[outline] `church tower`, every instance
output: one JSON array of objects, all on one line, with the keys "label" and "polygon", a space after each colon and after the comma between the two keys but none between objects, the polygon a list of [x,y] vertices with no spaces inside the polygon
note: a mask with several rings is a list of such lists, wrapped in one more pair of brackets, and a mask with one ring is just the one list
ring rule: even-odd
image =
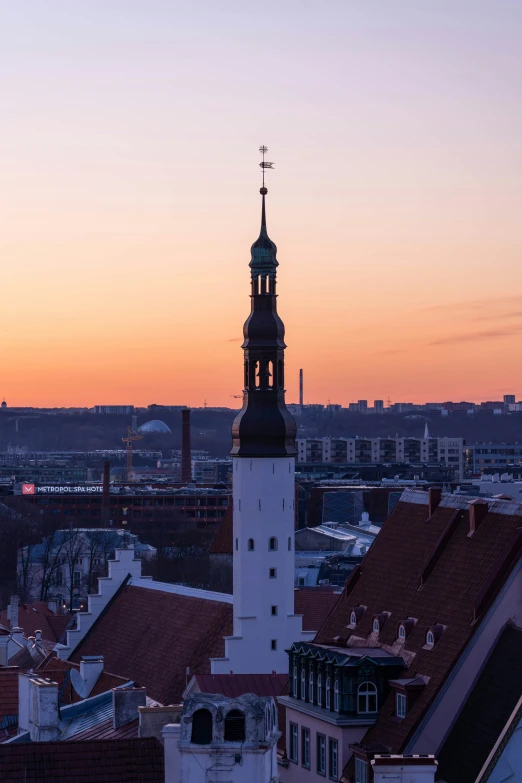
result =
[{"label": "church tower", "polygon": [[301,616],[294,615],[294,587],[295,557],[294,548],[296,425],[285,404],[284,375],[284,325],[277,311],[276,283],[277,249],[267,232],[264,173],[272,164],[264,161],[265,148],[261,146],[263,175],[260,235],[251,247],[251,312],[244,325],[244,382],[243,405],[232,426],[233,494],[233,636],[225,639],[225,659],[212,660],[213,673],[283,673],[288,671],[288,657],[285,651],[295,641],[308,639],[311,634],[303,634]]}]

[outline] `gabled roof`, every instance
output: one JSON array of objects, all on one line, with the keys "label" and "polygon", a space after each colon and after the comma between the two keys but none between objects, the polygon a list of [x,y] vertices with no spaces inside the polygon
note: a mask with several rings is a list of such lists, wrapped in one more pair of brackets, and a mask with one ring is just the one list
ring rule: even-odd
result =
[{"label": "gabled roof", "polygon": [[142,739],[111,739],[87,741],[58,742],[20,743],[0,745],[0,780],[5,780],[11,783],[43,783],[164,783],[164,759],[163,748],[156,738],[144,738]]},{"label": "gabled roof", "polygon": [[181,588],[184,594],[174,592],[175,585],[165,585],[166,590],[126,585],[119,593],[73,652],[71,659],[78,662],[82,655],[102,654],[107,668],[133,680],[137,686],[145,686],[149,695],[163,704],[178,703],[187,684],[186,673],[187,668],[193,673],[210,673],[210,658],[224,656],[224,637],[232,633],[232,608],[227,595],[221,601],[193,596],[189,588]]},{"label": "gabled roof", "polygon": [[508,626],[504,630],[478,680],[451,731],[438,757],[440,776],[448,783],[460,783],[466,779],[474,782],[522,695],[522,630]]},{"label": "gabled roof", "polygon": [[[432,702],[479,625],[481,619],[508,578],[521,553],[522,505],[504,500],[489,500],[489,509],[471,537],[468,504],[464,498],[445,496],[430,517],[428,510],[428,492],[406,490],[360,566],[351,573],[341,597],[316,637],[316,642],[326,645],[385,646],[410,662],[405,677],[422,676],[429,679],[403,721],[395,719],[393,692],[385,701],[376,723],[367,733],[363,742],[380,742],[394,752],[400,752]],[[397,624],[411,616],[417,621],[403,645],[397,639]],[[426,648],[425,642],[427,629],[441,623],[444,629],[434,648]],[[373,615],[390,612],[388,620],[377,636],[371,633]],[[359,605],[367,607],[355,628],[348,628],[351,610]]]},{"label": "gabled roof", "polygon": [[[224,637],[232,634],[233,624],[232,595],[189,588],[181,585],[165,584],[151,581],[131,582],[120,590],[71,655],[71,661],[79,662],[82,655],[103,655],[107,669],[146,687],[147,694],[163,704],[172,704],[180,701],[187,684],[187,668],[190,677],[194,674],[210,674],[210,659],[223,657],[225,650]],[[327,591],[297,590],[295,594],[295,613],[303,615],[304,630],[315,631],[339,598],[339,594]]]},{"label": "gabled roof", "polygon": [[[47,607],[47,603],[43,602],[36,602],[32,604],[21,604],[18,609],[18,623],[27,637],[34,636],[37,630],[42,631],[42,638],[54,643],[58,642],[67,627],[75,618],[70,616],[69,614],[57,615]],[[0,614],[0,624],[6,628],[10,627],[7,617],[7,610],[3,610]]]}]

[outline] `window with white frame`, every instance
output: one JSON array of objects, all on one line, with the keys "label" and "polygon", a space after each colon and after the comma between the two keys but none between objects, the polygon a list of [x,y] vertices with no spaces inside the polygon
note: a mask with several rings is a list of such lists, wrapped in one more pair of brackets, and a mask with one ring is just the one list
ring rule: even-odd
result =
[{"label": "window with white frame", "polygon": [[331,682],[330,677],[326,677],[326,709],[330,709],[331,705]]},{"label": "window with white frame", "polygon": [[435,642],[434,637],[434,635],[432,631],[428,631],[426,635],[426,644],[429,645],[433,646]]},{"label": "window with white frame", "polygon": [[338,712],[339,710],[339,682],[337,678],[334,683],[334,710]]},{"label": "window with white frame", "polygon": [[293,672],[293,695],[296,699],[298,696],[298,670],[296,665],[294,665]]},{"label": "window with white frame", "polygon": [[358,689],[357,697],[357,710],[359,714],[373,713],[377,711],[377,690],[375,684],[367,681],[361,684]]},{"label": "window with white frame", "polygon": [[326,736],[318,733],[317,736],[317,743],[316,770],[318,774],[322,775],[326,775]]},{"label": "window with white frame", "polygon": [[338,781],[338,740],[329,737],[329,776],[331,780]]},{"label": "window with white frame", "polygon": [[380,626],[379,621],[376,617],[373,621],[372,631],[378,633],[380,629]]},{"label": "window with white frame", "polygon": [[81,578],[81,574],[79,571],[75,571],[73,574],[73,582],[74,586],[79,586],[80,584]]},{"label": "window with white frame", "polygon": [[361,759],[357,758],[355,760],[355,783],[368,783],[368,766],[367,762]]},{"label": "window with white frame", "polygon": [[302,727],[302,734],[301,738],[302,742],[301,746],[302,752],[301,750],[302,755],[301,762],[303,767],[310,768],[310,731],[308,728]]},{"label": "window with white frame", "polygon": [[357,619],[355,611],[352,611],[350,615],[350,624],[355,626],[357,622]]},{"label": "window with white frame", "polygon": [[318,673],[317,682],[317,704],[322,707],[322,700],[323,702],[322,695],[323,697],[322,690],[322,675]]},{"label": "window with white frame", "polygon": [[396,716],[400,718],[406,718],[407,701],[405,693],[396,692]]},{"label": "window with white frame", "polygon": [[308,697],[310,702],[313,703],[314,699],[314,677],[313,672],[310,672],[309,677],[309,690]]},{"label": "window with white frame", "polygon": [[405,626],[401,624],[398,629],[398,636],[399,640],[404,641],[406,638],[406,631]]},{"label": "window with white frame", "polygon": [[305,699],[306,697],[306,674],[304,669],[303,668],[301,675],[301,699]]},{"label": "window with white frame", "polygon": [[290,723],[290,761],[297,763],[298,759],[298,728],[297,724]]}]

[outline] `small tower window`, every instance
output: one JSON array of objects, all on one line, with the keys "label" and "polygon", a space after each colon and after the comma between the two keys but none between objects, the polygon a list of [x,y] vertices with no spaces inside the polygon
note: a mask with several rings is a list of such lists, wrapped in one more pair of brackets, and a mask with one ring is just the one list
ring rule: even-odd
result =
[{"label": "small tower window", "polygon": [[269,551],[276,551],[278,548],[277,542],[277,538],[273,537],[272,536],[269,540]]},{"label": "small tower window", "polygon": [[238,543],[238,539],[236,536],[235,543],[235,548],[237,552],[239,548]]},{"label": "small tower window", "polygon": [[269,578],[275,578],[277,577],[277,573],[276,568],[270,568],[269,571]]},{"label": "small tower window", "polygon": [[212,715],[210,711],[206,709],[199,709],[193,714],[192,723],[191,742],[195,744],[206,745],[211,743],[213,738],[212,723]]},{"label": "small tower window", "polygon": [[248,540],[248,551],[254,551],[255,546],[254,543],[254,539],[250,538]]},{"label": "small tower window", "polygon": [[277,616],[278,612],[278,608],[277,605],[272,605],[271,608],[271,615],[273,616]]},{"label": "small tower window", "polygon": [[224,739],[225,741],[236,742],[245,742],[245,716],[243,712],[239,710],[232,710],[225,716]]},{"label": "small tower window", "polygon": [[272,639],[271,642],[271,650],[275,651],[276,649],[277,651],[277,641],[276,639]]},{"label": "small tower window", "polygon": [[291,551],[292,549],[292,541],[291,537],[288,537],[288,551]]}]

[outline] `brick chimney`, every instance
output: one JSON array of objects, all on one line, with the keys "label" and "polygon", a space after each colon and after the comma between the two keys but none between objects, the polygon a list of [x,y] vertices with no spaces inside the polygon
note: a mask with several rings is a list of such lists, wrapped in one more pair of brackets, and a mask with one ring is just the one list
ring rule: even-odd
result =
[{"label": "brick chimney", "polygon": [[469,504],[469,530],[468,537],[471,537],[476,531],[487,514],[489,509],[489,505],[486,500],[476,499]]},{"label": "brick chimney", "polygon": [[190,419],[191,413],[190,409],[186,408],[181,410],[182,418],[181,468],[181,481],[189,483],[192,481],[191,441],[191,426]]},{"label": "brick chimney", "polygon": [[441,487],[430,487],[428,495],[428,504],[429,508],[428,515],[430,518],[440,503],[442,495],[442,491]]}]

